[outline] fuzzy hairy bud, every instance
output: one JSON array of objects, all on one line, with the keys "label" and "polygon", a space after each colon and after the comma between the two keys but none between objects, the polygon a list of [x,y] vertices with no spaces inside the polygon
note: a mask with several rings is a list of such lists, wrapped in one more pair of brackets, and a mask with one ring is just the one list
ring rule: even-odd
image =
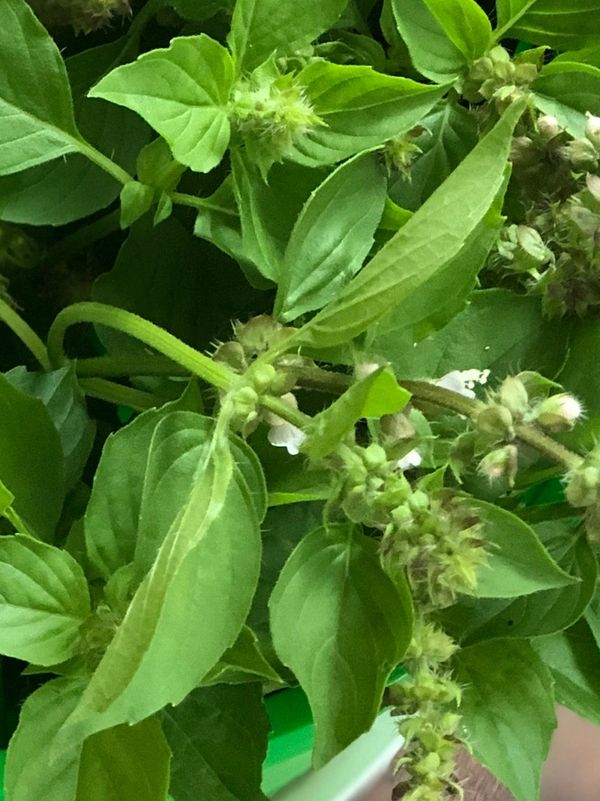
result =
[{"label": "fuzzy hairy bud", "polygon": [[478,471],[488,479],[492,483],[502,478],[507,479],[511,487],[513,485],[517,473],[518,465],[518,450],[515,445],[510,444],[501,448],[493,450],[482,459],[478,466]]},{"label": "fuzzy hairy bud", "polygon": [[567,431],[573,428],[573,427],[582,414],[582,407],[579,401],[573,396],[567,393],[560,393],[542,400],[534,409],[532,413],[532,419],[545,428],[554,432]]}]

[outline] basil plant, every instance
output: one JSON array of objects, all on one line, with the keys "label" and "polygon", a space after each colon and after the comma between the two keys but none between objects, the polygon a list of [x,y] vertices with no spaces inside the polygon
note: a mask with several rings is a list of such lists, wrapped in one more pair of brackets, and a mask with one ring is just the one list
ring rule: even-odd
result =
[{"label": "basil plant", "polygon": [[600,503],[600,0],[139,0],[0,0],[0,615],[7,801],[259,801],[270,728],[264,699],[298,685],[307,697],[315,726],[313,765],[319,769],[371,727],[383,708],[391,708],[404,742],[396,766],[400,797],[409,801],[440,801],[463,797],[455,771],[456,752],[462,743],[521,801],[536,801],[559,702],[600,725],[600,595],[597,591]]}]

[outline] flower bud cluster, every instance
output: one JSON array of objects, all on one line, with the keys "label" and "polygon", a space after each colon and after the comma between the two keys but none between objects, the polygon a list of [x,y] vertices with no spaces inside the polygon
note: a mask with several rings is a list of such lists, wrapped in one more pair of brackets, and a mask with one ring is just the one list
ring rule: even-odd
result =
[{"label": "flower bud cluster", "polygon": [[575,170],[582,171],[594,170],[599,166],[600,160],[600,117],[595,116],[588,113],[587,118],[587,122],[585,128],[584,137],[574,139],[570,141],[563,147],[561,152],[563,156]]},{"label": "flower bud cluster", "polygon": [[88,34],[109,24],[114,17],[123,17],[131,14],[131,8],[129,0],[29,0],[29,3],[43,23],[50,30],[71,25],[76,33]]},{"label": "flower bud cluster", "polygon": [[407,133],[389,140],[386,143],[383,150],[384,161],[388,172],[397,171],[404,177],[409,180],[411,167],[416,158],[423,152],[421,148],[416,141],[426,130],[422,126],[418,126]]},{"label": "flower bud cluster", "polygon": [[393,687],[391,692],[396,714],[403,716],[398,728],[405,739],[404,749],[398,766],[406,778],[406,791],[402,798],[417,801],[439,801],[446,796],[446,791],[454,787],[453,778],[455,763],[456,734],[460,724],[460,716],[456,711],[461,699],[461,691],[445,665],[457,649],[456,645],[442,630],[418,616],[415,622],[413,639],[406,655],[406,665],[410,675]]},{"label": "flower bud cluster", "polygon": [[492,260],[494,264],[499,264],[512,272],[531,274],[535,279],[539,278],[539,270],[554,262],[554,254],[545,244],[540,234],[536,229],[526,225],[512,225],[504,226],[497,244],[497,259]]},{"label": "flower bud cluster", "polygon": [[581,461],[578,465],[570,470],[565,477],[565,493],[567,500],[573,507],[585,509],[585,525],[588,538],[595,546],[600,546],[600,446],[596,445]]},{"label": "flower bud cluster", "polygon": [[260,315],[244,323],[235,323],[234,328],[234,339],[218,345],[213,356],[215,360],[226,364],[237,373],[244,376],[244,381],[227,396],[231,411],[231,426],[246,436],[258,426],[261,416],[270,425],[269,440],[276,446],[286,447],[290,454],[296,455],[304,438],[303,432],[276,415],[259,411],[260,396],[267,394],[279,396],[293,408],[297,408],[296,398],[290,391],[295,385],[298,377],[297,370],[306,366],[314,366],[314,362],[299,356],[286,354],[273,364],[259,362],[259,357],[272,347],[284,341],[294,332],[293,328],[285,327],[268,315]]},{"label": "flower bud cluster", "polygon": [[475,61],[463,83],[462,92],[465,98],[472,102],[479,102],[483,100],[493,101],[501,108],[525,94],[537,76],[539,69],[537,64],[518,59],[511,59],[510,55],[506,49],[498,45],[491,49],[488,53]]},{"label": "flower bud cluster", "polygon": [[488,393],[487,402],[482,406],[474,419],[473,430],[466,432],[457,439],[452,452],[452,463],[456,473],[460,474],[474,457],[481,457],[478,466],[478,471],[492,481],[504,478],[511,486],[516,476],[518,465],[518,449],[517,426],[522,423],[535,424],[552,433],[567,431],[573,428],[583,412],[580,402],[570,394],[563,392],[550,394],[558,385],[535,373],[527,371],[505,379],[497,390]]},{"label": "flower bud cluster", "polygon": [[569,503],[575,507],[589,507],[600,503],[600,448],[596,447],[583,458],[580,464],[569,472],[566,477],[566,496]]},{"label": "flower bud cluster", "polygon": [[256,69],[248,78],[241,79],[233,91],[229,102],[230,116],[233,127],[240,135],[252,160],[257,163],[265,176],[272,164],[283,159],[291,149],[296,137],[323,123],[315,112],[302,87],[292,74],[283,75],[272,61]]}]

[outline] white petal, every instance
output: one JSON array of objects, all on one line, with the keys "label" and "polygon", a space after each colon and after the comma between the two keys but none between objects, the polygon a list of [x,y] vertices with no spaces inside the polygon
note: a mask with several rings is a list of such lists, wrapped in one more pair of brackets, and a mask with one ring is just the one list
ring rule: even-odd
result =
[{"label": "white petal", "polygon": [[413,467],[417,467],[421,465],[422,461],[422,457],[417,449],[413,449],[406,454],[400,459],[396,463],[396,468],[403,470],[407,470]]},{"label": "white petal", "polygon": [[285,447],[290,455],[298,455],[300,448],[306,437],[305,433],[300,429],[288,422],[282,421],[282,424],[274,425],[269,429],[268,435],[268,440],[274,447]]},{"label": "white petal", "polygon": [[436,385],[462,395],[471,398],[475,398],[475,393],[466,387],[461,371],[456,370],[448,373],[436,381]]},{"label": "white petal", "polygon": [[443,376],[435,382],[439,386],[445,388],[469,398],[474,398],[476,394],[472,391],[476,384],[486,384],[491,371],[488,369],[481,371],[474,368],[462,371],[456,370],[450,372]]}]

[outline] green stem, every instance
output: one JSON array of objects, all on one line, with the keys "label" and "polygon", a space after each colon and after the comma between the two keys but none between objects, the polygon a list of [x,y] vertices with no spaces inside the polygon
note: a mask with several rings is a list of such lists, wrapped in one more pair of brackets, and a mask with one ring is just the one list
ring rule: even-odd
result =
[{"label": "green stem", "polygon": [[213,203],[207,199],[184,193],[176,192],[171,192],[170,196],[173,203],[201,210],[209,210],[225,214],[234,217],[238,216],[235,211],[218,205]]},{"label": "green stem", "polygon": [[65,363],[64,340],[66,332],[70,326],[82,323],[90,323],[115,329],[140,341],[219,389],[228,390],[239,380],[235,373],[224,365],[215,362],[156,325],[128,311],[100,303],[84,302],[74,304],[61,311],[54,320],[48,335],[48,353],[51,363],[55,366],[60,366]]},{"label": "green stem", "polygon": [[0,318],[26,346],[45,371],[51,370],[51,366],[44,342],[40,338],[37,334],[21,316],[4,300],[0,298]]},{"label": "green stem", "polygon": [[75,365],[77,374],[82,377],[118,377],[141,376],[171,376],[188,375],[190,371],[175,363],[170,359],[159,356],[145,356],[141,355],[136,357],[118,357],[106,356],[78,359]]},{"label": "green stem", "polygon": [[85,395],[109,402],[118,405],[128,406],[138,411],[144,411],[148,409],[154,408],[160,405],[160,401],[149,393],[99,378],[86,378],[79,381],[80,386]]},{"label": "green stem", "polygon": [[576,468],[582,462],[582,457],[578,454],[568,449],[557,442],[532,425],[522,424],[515,425],[516,436],[523,442],[531,446],[551,459],[556,462],[563,465],[568,469]]},{"label": "green stem", "polygon": [[80,139],[74,139],[77,145],[78,151],[87,158],[110,175],[119,183],[125,184],[133,180],[133,177],[123,168],[89,143],[82,138]]},{"label": "green stem", "polygon": [[[317,367],[307,367],[302,369],[298,375],[297,385],[305,389],[326,392],[330,394],[342,394],[345,390],[349,388],[353,381],[352,376],[342,373],[325,371]],[[292,374],[296,372],[292,367],[291,369]]]},{"label": "green stem", "polygon": [[406,381],[400,380],[398,383],[410,392],[414,399],[422,401],[448,409],[469,418],[473,418],[486,406],[483,402],[466,397],[460,394],[439,386],[431,382],[423,381]]},{"label": "green stem", "polygon": [[48,252],[48,260],[52,261],[69,257],[114,232],[120,230],[120,209],[118,208],[108,213],[102,217],[78,229],[55,244]]},{"label": "green stem", "polygon": [[260,405],[300,429],[305,429],[312,419],[311,417],[296,409],[289,404],[277,397],[267,395],[260,397]]}]

